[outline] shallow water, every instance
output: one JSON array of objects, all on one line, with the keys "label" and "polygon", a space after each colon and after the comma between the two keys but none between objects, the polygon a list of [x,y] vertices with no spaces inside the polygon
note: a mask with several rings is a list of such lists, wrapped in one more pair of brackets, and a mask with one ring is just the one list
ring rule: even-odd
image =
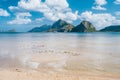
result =
[{"label": "shallow water", "polygon": [[16,33],[12,34],[8,33],[3,33],[1,34],[0,35],[0,66],[1,68],[18,67],[27,67],[39,70],[40,69],[45,69],[49,68],[53,70],[59,71],[66,70],[79,70],[96,71],[105,72],[120,73],[120,33]]}]

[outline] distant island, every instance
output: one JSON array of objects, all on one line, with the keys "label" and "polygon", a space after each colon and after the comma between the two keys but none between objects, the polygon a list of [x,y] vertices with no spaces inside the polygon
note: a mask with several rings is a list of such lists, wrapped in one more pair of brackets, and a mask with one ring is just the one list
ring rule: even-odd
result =
[{"label": "distant island", "polygon": [[5,33],[3,32],[8,33],[13,33],[14,32],[15,34],[16,30],[15,29],[11,29],[6,31],[1,30],[0,32]]},{"label": "distant island", "polygon": [[103,29],[97,31],[95,27],[91,22],[87,21],[85,21],[85,20],[81,22],[81,23],[76,26],[73,25],[61,19],[59,19],[59,20],[53,23],[53,25],[46,25],[46,24],[39,27],[36,27],[28,31],[29,32],[120,32],[120,25],[116,26],[112,26],[106,27]]},{"label": "distant island", "polygon": [[106,28],[99,30],[102,32],[120,32],[120,25],[115,25],[117,26],[112,26],[104,27]]}]

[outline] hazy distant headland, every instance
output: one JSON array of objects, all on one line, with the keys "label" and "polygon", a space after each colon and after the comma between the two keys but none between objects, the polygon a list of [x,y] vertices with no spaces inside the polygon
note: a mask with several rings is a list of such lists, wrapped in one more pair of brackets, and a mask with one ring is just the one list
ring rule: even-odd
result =
[{"label": "hazy distant headland", "polygon": [[6,31],[0,30],[0,32],[5,33],[12,33],[10,32],[14,33],[12,32],[16,33],[17,31],[15,29],[11,29]]}]

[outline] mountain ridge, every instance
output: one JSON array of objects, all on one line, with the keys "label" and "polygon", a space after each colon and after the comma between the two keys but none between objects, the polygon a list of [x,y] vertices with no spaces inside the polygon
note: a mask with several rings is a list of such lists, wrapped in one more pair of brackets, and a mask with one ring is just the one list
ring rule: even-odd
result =
[{"label": "mountain ridge", "polygon": [[51,25],[43,24],[45,25],[39,26],[41,27],[36,27],[28,31],[29,32],[44,32],[50,29],[51,27]]},{"label": "mountain ridge", "polygon": [[57,20],[59,21],[54,22],[52,26],[51,25],[51,29],[47,32],[70,32],[74,26],[71,24],[61,19]]},{"label": "mountain ridge", "polygon": [[92,23],[88,22],[90,21],[85,21],[85,20],[80,23],[80,24],[73,28],[72,32],[96,32],[96,30]]},{"label": "mountain ridge", "polygon": [[108,26],[102,29],[97,31],[93,24],[91,22],[84,20],[79,24],[76,26],[73,25],[61,19],[58,20],[51,25],[46,25],[48,24],[44,25],[40,26],[41,27],[36,27],[28,31],[29,32],[120,32],[120,25],[116,25]]},{"label": "mountain ridge", "polygon": [[99,31],[101,32],[120,32],[120,25],[111,25],[113,26],[109,26],[104,28]]},{"label": "mountain ridge", "polygon": [[[85,21],[85,20],[80,23],[79,25],[75,26],[61,19],[57,20],[57,21],[52,24],[54,25],[49,26],[49,28],[41,32],[44,32],[96,32],[96,30],[92,23],[88,22],[90,21]],[[40,29],[42,28],[43,30],[45,26],[41,26],[41,27],[36,27],[29,31],[27,32],[40,32],[42,31]],[[78,28],[78,31],[75,29]],[[39,30],[40,30],[40,31],[39,31]]]}]

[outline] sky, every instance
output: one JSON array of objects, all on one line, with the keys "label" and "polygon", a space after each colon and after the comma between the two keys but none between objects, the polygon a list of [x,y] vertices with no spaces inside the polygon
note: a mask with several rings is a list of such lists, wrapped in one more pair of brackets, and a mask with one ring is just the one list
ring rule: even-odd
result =
[{"label": "sky", "polygon": [[101,29],[107,26],[114,25],[120,25],[120,0],[0,0],[0,31],[6,31],[11,29],[15,29],[15,30],[20,32],[24,32],[31,29],[35,27],[38,27],[45,24],[52,24],[59,19],[65,20],[66,21],[72,24],[76,25],[80,24],[81,21],[85,20],[89,21],[95,26],[97,30]]}]

